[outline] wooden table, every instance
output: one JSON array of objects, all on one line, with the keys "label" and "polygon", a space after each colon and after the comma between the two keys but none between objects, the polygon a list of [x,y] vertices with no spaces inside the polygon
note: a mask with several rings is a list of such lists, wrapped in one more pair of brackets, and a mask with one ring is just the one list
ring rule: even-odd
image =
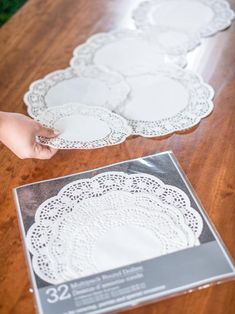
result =
[{"label": "wooden table", "polygon": [[[29,291],[29,282],[12,194],[12,188],[23,184],[82,171],[125,160],[172,149],[213,222],[231,253],[235,258],[235,201],[234,197],[235,183],[235,128],[235,22],[231,28],[209,39],[203,40],[203,44],[189,56],[189,68],[198,71],[215,89],[215,108],[212,114],[201,122],[199,126],[187,133],[175,134],[164,139],[150,139],[139,137],[132,137],[120,145],[93,151],[60,151],[51,161],[20,160],[1,144],[0,149],[1,162],[0,175],[1,184],[0,207],[0,313],[30,314],[34,312],[33,298]],[[95,33],[133,25],[128,17],[132,8],[136,6],[139,0],[30,0],[1,30],[0,50],[1,110],[21,112],[27,114],[22,98],[30,83],[52,71],[67,67],[74,48]],[[133,310],[127,313],[190,314],[194,313],[223,314],[235,313],[235,281],[223,284]],[[235,10],[235,1],[231,0],[231,5]]]}]

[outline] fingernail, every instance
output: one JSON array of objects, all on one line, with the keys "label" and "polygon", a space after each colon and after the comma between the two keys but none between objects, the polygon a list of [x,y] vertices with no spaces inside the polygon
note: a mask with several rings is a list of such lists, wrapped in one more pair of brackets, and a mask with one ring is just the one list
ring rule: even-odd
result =
[{"label": "fingernail", "polygon": [[54,133],[55,135],[59,135],[61,132],[58,130],[54,129]]}]

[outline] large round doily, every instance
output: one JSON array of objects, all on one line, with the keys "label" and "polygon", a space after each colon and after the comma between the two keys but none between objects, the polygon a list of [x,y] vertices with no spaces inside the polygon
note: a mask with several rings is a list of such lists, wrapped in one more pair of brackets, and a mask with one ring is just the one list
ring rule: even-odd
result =
[{"label": "large round doily", "polygon": [[133,12],[133,17],[137,27],[143,28],[146,26],[162,27],[166,26],[178,30],[191,32],[192,34],[197,33],[202,37],[211,36],[217,32],[225,29],[231,25],[232,20],[234,17],[234,13],[230,8],[228,2],[223,0],[153,0],[140,3],[139,7]]},{"label": "large round doily", "polygon": [[181,48],[180,53],[176,54],[177,47],[178,45],[173,45],[166,40],[166,30],[157,37],[151,35],[151,31],[140,32],[131,30],[120,30],[107,33],[103,33],[97,34],[89,38],[87,42],[77,47],[74,51],[74,55],[70,63],[73,68],[81,67],[83,65],[93,64],[96,65],[101,65],[106,67],[113,71],[115,71],[125,75],[130,74],[138,67],[148,66],[155,68],[167,64],[172,63],[182,67],[186,65],[186,59],[185,52]]},{"label": "large round doily", "polygon": [[24,97],[24,101],[28,108],[28,112],[30,116],[37,119],[42,112],[48,108],[56,106],[64,105],[65,103],[76,102],[92,106],[100,106],[112,110],[123,103],[129,92],[129,88],[121,75],[109,71],[103,67],[92,66],[88,66],[77,69],[68,68],[50,73],[46,77],[31,84],[29,90]]},{"label": "large round doily", "polygon": [[154,176],[144,174],[128,175],[118,172],[108,172],[96,176],[91,179],[78,180],[65,186],[58,195],[44,202],[38,209],[35,216],[35,222],[30,228],[27,234],[27,245],[33,256],[33,267],[39,277],[50,283],[56,283],[81,277],[166,254],[199,244],[199,239],[203,226],[202,218],[199,213],[190,206],[190,201],[184,192],[175,187],[166,185]]},{"label": "large round doily", "polygon": [[136,70],[136,74],[133,74],[126,77],[126,80],[129,85],[131,90],[125,102],[114,110],[126,119],[132,128],[132,134],[141,135],[147,137],[163,136],[174,132],[188,129],[199,123],[201,119],[209,115],[213,108],[212,99],[214,95],[213,89],[209,85],[205,84],[200,76],[196,74],[174,66],[164,67],[158,69],[144,68]]}]

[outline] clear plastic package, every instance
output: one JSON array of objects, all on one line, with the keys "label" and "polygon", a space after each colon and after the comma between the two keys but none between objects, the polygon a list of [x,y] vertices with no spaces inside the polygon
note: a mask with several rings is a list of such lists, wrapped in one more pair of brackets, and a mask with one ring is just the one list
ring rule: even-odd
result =
[{"label": "clear plastic package", "polygon": [[235,278],[235,267],[233,261],[193,190],[172,152],[165,152],[146,157],[130,160],[100,168],[71,175],[21,186],[14,189],[14,194],[23,242],[38,313],[49,314],[109,313],[156,301]]}]

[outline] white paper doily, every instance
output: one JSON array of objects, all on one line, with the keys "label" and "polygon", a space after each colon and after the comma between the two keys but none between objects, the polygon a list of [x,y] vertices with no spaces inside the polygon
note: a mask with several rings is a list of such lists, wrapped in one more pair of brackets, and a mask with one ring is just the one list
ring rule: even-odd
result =
[{"label": "white paper doily", "polygon": [[202,218],[199,213],[190,206],[190,202],[185,193],[176,187],[167,185],[155,177],[147,174],[128,175],[120,172],[106,172],[89,179],[79,180],[67,185],[54,197],[49,199],[39,206],[35,216],[35,222],[30,228],[27,234],[27,245],[33,256],[33,267],[38,276],[49,283],[57,283],[93,274],[102,271],[166,254],[199,244],[199,239],[203,226]]},{"label": "white paper doily", "polygon": [[137,26],[138,27],[142,28],[147,25],[150,26],[165,26],[174,28],[178,30],[189,31],[193,33],[197,32],[203,37],[211,36],[217,32],[225,29],[231,25],[232,20],[234,17],[234,13],[230,8],[228,2],[221,0],[154,0],[141,3],[137,9],[133,12],[133,17]]},{"label": "white paper doily", "polygon": [[103,33],[97,34],[89,38],[86,43],[77,47],[74,51],[74,56],[69,64],[74,68],[84,65],[92,64],[105,66],[111,70],[124,74],[131,74],[136,67],[145,66],[157,67],[167,63],[172,63],[182,67],[186,65],[186,57],[181,50],[182,55],[176,55],[172,48],[172,47],[169,43],[169,52],[174,52],[174,54],[171,55],[167,53],[167,43],[163,38],[161,44],[159,44],[157,39],[153,36],[151,36],[151,32],[140,32],[132,30],[123,30],[119,31],[115,31],[107,33]]},{"label": "white paper doily", "polygon": [[69,103],[62,106],[50,108],[43,112],[39,118],[40,123],[48,128],[52,128],[60,131],[59,137],[53,138],[38,137],[38,141],[43,144],[62,149],[90,149],[99,148],[105,146],[118,144],[122,142],[131,134],[131,130],[127,123],[127,121],[120,116],[102,107],[89,106],[76,103]]},{"label": "white paper doily", "polygon": [[47,75],[46,77],[31,84],[29,91],[25,94],[24,99],[25,103],[28,107],[28,112],[31,117],[36,118],[46,109],[50,107],[59,106],[71,102],[79,102],[87,105],[104,107],[111,110],[122,103],[125,99],[129,91],[129,87],[124,81],[122,76],[116,73],[109,71],[103,67],[91,66],[75,69],[69,68],[53,72]]},{"label": "white paper doily", "polygon": [[199,123],[201,119],[205,117],[212,111],[213,107],[212,99],[214,94],[213,90],[209,85],[205,84],[200,76],[196,74],[177,67],[165,67],[154,70],[145,68],[136,70],[136,75],[127,76],[126,80],[130,87],[131,91],[125,103],[114,111],[123,116],[132,128],[132,133],[148,137],[161,136],[174,132],[188,129]]}]

